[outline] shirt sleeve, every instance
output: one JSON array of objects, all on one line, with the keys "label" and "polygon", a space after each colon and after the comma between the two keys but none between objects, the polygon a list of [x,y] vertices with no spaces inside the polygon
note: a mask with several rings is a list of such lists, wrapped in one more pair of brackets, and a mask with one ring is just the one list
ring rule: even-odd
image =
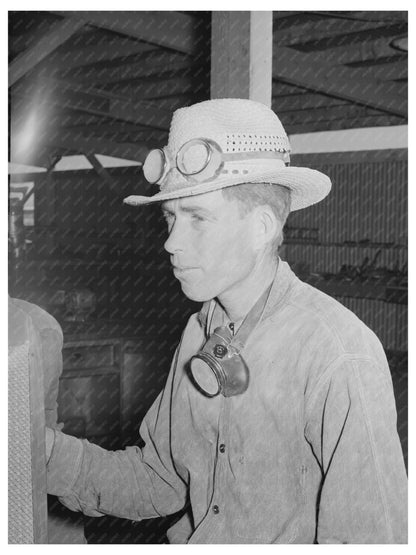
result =
[{"label": "shirt sleeve", "polygon": [[337,361],[326,371],[312,393],[306,407],[307,420],[305,434],[321,470],[322,479],[317,501],[316,543],[407,543],[407,480],[401,447],[396,427],[397,418],[392,383],[388,365],[381,367],[372,360],[347,356]]},{"label": "shirt sleeve", "polygon": [[138,521],[142,519],[168,515],[177,512],[185,505],[188,487],[176,471],[170,448],[170,404],[172,376],[172,369],[165,388],[158,397],[145,417],[140,429],[140,433],[146,445],[141,449],[135,446],[118,451],[108,451],[85,440],[81,440],[57,431],[55,442],[47,468],[48,472],[48,493],[58,496],[63,504],[74,511],[81,511],[88,516],[101,516],[105,514]]}]

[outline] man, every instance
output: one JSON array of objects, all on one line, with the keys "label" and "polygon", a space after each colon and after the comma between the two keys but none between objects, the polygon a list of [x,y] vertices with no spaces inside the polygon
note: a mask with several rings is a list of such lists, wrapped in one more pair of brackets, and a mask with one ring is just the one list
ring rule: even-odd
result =
[{"label": "man", "polygon": [[153,197],[131,196],[124,201],[132,205],[160,202],[170,231],[165,245],[175,273],[187,298],[205,303],[200,312],[190,318],[176,352],[166,384],[146,416],[139,432],[146,445],[111,453],[89,443],[56,432],[47,434],[49,487],[68,507],[95,516],[106,514],[137,520],[171,514],[190,504],[187,514],[169,531],[169,540],[174,543],[406,543],[406,475],[396,427],[396,415],[391,379],[384,352],[378,339],[355,315],[333,299],[299,280],[277,254],[287,213],[320,201],[331,191],[328,177],[312,169],[289,167],[289,142],[277,115],[263,105],[248,100],[228,99],[203,102],[174,113],[167,148],[150,152],[144,166],[145,178],[161,187]]}]

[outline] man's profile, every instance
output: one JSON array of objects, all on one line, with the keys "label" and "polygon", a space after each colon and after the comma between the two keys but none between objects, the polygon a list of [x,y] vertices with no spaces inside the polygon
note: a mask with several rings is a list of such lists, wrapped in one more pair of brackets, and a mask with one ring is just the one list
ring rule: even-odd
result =
[{"label": "man's profile", "polygon": [[406,474],[396,426],[396,411],[389,367],[379,339],[354,314],[332,298],[298,279],[278,254],[287,215],[321,201],[331,190],[330,178],[315,170],[290,166],[290,144],[278,117],[266,106],[249,100],[223,99],[203,102],[174,112],[167,146],[150,152],[143,167],[146,179],[161,190],[151,197],[132,195],[124,202],[137,206],[159,202],[167,223],[168,235],[165,245],[175,275],[188,299],[204,303],[199,313],[190,317],[175,353],[167,381],[139,428],[145,446],[112,452],[56,431],[47,431],[48,490],[71,509],[96,517],[106,514],[138,520],[173,514],[189,505],[186,515],[168,532],[171,543],[405,543],[407,539]]}]

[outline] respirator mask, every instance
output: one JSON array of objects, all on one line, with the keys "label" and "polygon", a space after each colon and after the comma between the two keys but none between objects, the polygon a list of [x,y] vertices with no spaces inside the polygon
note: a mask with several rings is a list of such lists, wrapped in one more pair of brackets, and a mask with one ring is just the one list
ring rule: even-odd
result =
[{"label": "respirator mask", "polygon": [[218,326],[210,336],[202,349],[190,359],[190,371],[194,382],[198,389],[207,397],[214,397],[220,394],[226,397],[242,394],[247,390],[249,383],[249,369],[241,353],[249,337],[261,318],[271,289],[271,284],[247,315],[235,336],[230,326]]}]

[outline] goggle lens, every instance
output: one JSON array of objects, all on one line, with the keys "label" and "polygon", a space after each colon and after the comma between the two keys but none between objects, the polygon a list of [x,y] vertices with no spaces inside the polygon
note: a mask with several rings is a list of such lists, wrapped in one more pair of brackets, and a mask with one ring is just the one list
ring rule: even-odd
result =
[{"label": "goggle lens", "polygon": [[208,144],[204,142],[197,140],[188,142],[179,152],[177,158],[177,166],[180,172],[185,175],[194,175],[199,173],[205,169],[209,162],[211,155],[211,150]]},{"label": "goggle lens", "polygon": [[153,184],[158,182],[162,177],[164,173],[166,165],[166,158],[163,150],[159,149],[154,150],[150,151],[144,163],[143,168],[143,172],[145,177],[148,182]]}]

